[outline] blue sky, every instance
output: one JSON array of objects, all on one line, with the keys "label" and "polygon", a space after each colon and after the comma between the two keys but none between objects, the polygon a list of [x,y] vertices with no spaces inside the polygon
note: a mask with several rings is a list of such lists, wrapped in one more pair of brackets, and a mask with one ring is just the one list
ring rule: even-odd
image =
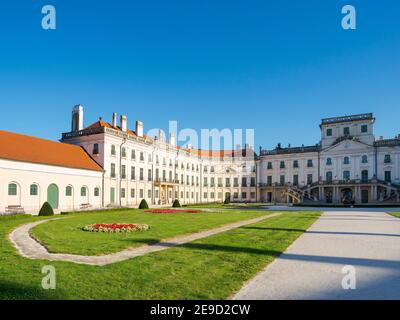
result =
[{"label": "blue sky", "polygon": [[[29,1],[15,0],[1,3],[0,18],[1,49],[0,54],[0,128],[50,139],[58,139],[61,132],[69,130],[71,108],[80,102],[85,108],[85,125],[94,122],[100,116],[110,121],[113,110],[128,117],[129,126],[133,128],[135,119],[144,120],[145,128],[168,127],[168,120],[177,120],[180,128],[255,128],[256,147],[273,148],[279,141],[284,145],[316,144],[319,140],[319,120],[324,117],[373,111],[377,119],[375,134],[387,137],[400,133],[399,117],[400,113],[400,4],[396,1],[384,0],[354,1],[319,0],[289,1],[216,0],[76,1]],[[344,31],[341,27],[341,7],[349,2],[357,8],[357,31]],[[41,7],[51,3],[57,8],[57,31],[46,31],[41,28]]]}]

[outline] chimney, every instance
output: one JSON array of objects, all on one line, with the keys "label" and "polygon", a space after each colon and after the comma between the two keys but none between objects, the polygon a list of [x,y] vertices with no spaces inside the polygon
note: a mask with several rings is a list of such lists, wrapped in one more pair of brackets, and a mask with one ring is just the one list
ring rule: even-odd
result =
[{"label": "chimney", "polygon": [[170,137],[169,141],[171,146],[176,146],[175,133],[173,132],[170,133]]},{"label": "chimney", "polygon": [[136,133],[138,137],[143,137],[143,126],[144,128],[143,122],[139,121],[136,121]]},{"label": "chimney", "polygon": [[112,118],[112,125],[113,127],[117,127],[117,114],[118,113],[114,112]]},{"label": "chimney", "polygon": [[77,105],[73,108],[72,113],[72,127],[71,125],[72,132],[80,131],[83,130],[83,116],[84,114],[82,105]]},{"label": "chimney", "polygon": [[127,132],[127,117],[124,115],[123,114],[120,118],[120,127],[123,132]]}]

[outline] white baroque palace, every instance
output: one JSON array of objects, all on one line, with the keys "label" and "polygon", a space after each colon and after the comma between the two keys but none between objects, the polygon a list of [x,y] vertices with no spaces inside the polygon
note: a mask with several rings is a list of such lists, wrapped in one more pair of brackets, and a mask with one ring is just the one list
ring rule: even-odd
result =
[{"label": "white baroque palace", "polygon": [[308,202],[319,203],[398,203],[400,191],[400,135],[392,139],[374,138],[374,125],[375,119],[372,113],[323,119],[320,125],[321,133],[321,142],[313,146],[307,146],[282,148],[280,144],[273,150],[261,150],[259,160],[259,178],[260,198],[261,202],[271,202],[286,203],[290,202],[301,203]]},{"label": "white baroque palace", "polygon": [[47,200],[57,212],[112,207],[135,207],[145,198],[150,205],[171,205],[176,198],[183,204],[222,202],[228,197],[234,202],[292,203],[359,203],[380,204],[400,202],[400,135],[393,139],[375,139],[373,131],[374,119],[372,113],[324,119],[320,125],[322,137],[320,143],[313,146],[290,147],[284,148],[279,144],[274,150],[261,150],[257,156],[251,146],[239,147],[234,150],[201,150],[178,146],[172,133],[167,140],[162,130],[155,139],[145,135],[143,122],[135,121],[135,131],[129,130],[127,116],[121,116],[118,124],[115,112],[110,123],[101,119],[84,128],[83,107],[79,105],[73,108],[71,131],[62,134],[61,143],[0,131],[0,213],[29,213],[36,214],[43,203]]}]

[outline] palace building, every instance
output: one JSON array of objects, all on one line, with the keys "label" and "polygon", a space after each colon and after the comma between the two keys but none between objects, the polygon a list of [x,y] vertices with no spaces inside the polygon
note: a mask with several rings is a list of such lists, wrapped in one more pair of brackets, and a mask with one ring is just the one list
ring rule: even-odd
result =
[{"label": "palace building", "polygon": [[144,123],[135,121],[135,130],[129,129],[127,116],[118,117],[114,112],[110,123],[100,119],[85,128],[83,107],[79,105],[73,108],[71,131],[63,134],[59,143],[0,130],[0,213],[28,213],[37,214],[42,204],[47,200],[57,212],[114,207],[137,207],[143,198],[152,206],[171,205],[176,198],[183,204],[223,202],[227,197],[233,202],[340,204],[345,203],[359,203],[380,204],[400,202],[400,135],[393,139],[374,138],[374,114],[366,114],[323,119],[320,125],[322,139],[317,145],[283,148],[280,144],[273,150],[260,150],[260,155],[255,154],[251,146],[238,147],[234,150],[203,150],[178,146],[173,133],[167,138],[161,129],[157,137],[150,137],[144,134]]}]

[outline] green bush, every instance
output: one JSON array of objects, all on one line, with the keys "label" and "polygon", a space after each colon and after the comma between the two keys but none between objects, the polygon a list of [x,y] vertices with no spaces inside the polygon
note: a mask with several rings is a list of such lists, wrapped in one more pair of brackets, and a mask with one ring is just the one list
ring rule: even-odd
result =
[{"label": "green bush", "polygon": [[139,209],[143,210],[148,209],[149,209],[149,207],[145,199],[143,199],[140,204],[139,207]]},{"label": "green bush", "polygon": [[225,205],[229,205],[230,203],[230,196],[227,196],[225,199],[224,203]]},{"label": "green bush", "polygon": [[172,207],[174,208],[178,208],[182,207],[178,199],[177,198],[174,202]]},{"label": "green bush", "polygon": [[47,202],[45,202],[39,212],[39,216],[53,216],[54,214],[54,212],[52,206]]}]

